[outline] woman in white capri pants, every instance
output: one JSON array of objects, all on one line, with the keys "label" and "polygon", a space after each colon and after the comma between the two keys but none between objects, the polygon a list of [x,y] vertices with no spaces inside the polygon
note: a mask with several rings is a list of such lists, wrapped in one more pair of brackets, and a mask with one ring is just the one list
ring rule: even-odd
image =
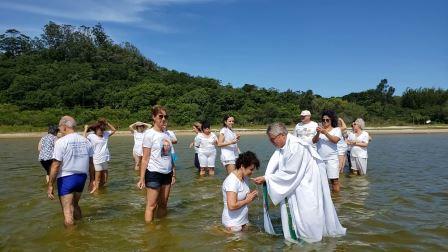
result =
[{"label": "woman in white capri pants", "polygon": [[200,167],[200,176],[204,176],[207,170],[210,176],[214,175],[215,162],[216,156],[216,147],[218,138],[215,134],[211,132],[210,127],[210,122],[203,122],[201,127],[203,132],[197,134],[195,141],[195,146],[198,146],[198,156]]},{"label": "woman in white capri pants", "polygon": [[367,160],[368,156],[367,151],[367,147],[370,139],[369,134],[362,129],[365,127],[365,123],[363,119],[359,118],[352,123],[353,132],[348,133],[348,139],[347,143],[349,144],[351,148],[350,155],[350,159],[352,166],[351,168],[353,173],[360,175],[365,175],[367,171]]}]

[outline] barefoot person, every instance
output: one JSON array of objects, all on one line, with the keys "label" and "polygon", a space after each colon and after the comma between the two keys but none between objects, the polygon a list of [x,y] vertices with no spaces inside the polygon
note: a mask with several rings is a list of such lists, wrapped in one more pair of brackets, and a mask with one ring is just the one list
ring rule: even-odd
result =
[{"label": "barefoot person", "polygon": [[322,114],[322,126],[320,126],[316,129],[317,133],[313,138],[313,143],[317,143],[317,150],[322,159],[325,163],[327,176],[331,183],[332,191],[336,193],[340,191],[339,174],[339,164],[338,151],[337,144],[342,138],[341,130],[337,126],[338,120],[335,112],[331,110],[325,110]]},{"label": "barefoot person", "polygon": [[[338,236],[345,235],[346,231],[340,224],[332,201],[324,168],[320,157],[310,144],[288,133],[286,126],[282,123],[272,123],[267,129],[267,134],[270,142],[277,148],[270,159],[264,176],[259,177],[252,179],[255,183],[260,185],[266,182],[267,190],[272,201],[275,205],[280,204],[281,218],[284,238],[291,242],[297,242],[301,240],[308,242],[317,242],[321,240],[323,236]],[[272,226],[270,219],[265,216],[265,221],[269,222],[268,226]]]},{"label": "barefoot person", "polygon": [[76,121],[70,116],[63,116],[59,123],[59,129],[63,136],[55,144],[53,156],[54,160],[51,167],[50,176],[47,193],[48,197],[52,200],[54,199],[54,183],[57,177],[58,192],[59,198],[61,204],[64,217],[64,223],[66,227],[73,226],[75,220],[79,220],[82,216],[79,202],[86,180],[88,173],[90,180],[89,187],[92,188],[94,180],[93,150],[88,140],[75,132]]},{"label": "barefoot person", "polygon": [[198,155],[200,166],[200,175],[205,176],[207,170],[209,174],[213,177],[214,173],[216,154],[217,137],[210,129],[210,122],[203,122],[201,128],[202,126],[202,133],[198,133],[195,139],[195,146],[198,146]]},{"label": "barefoot person", "polygon": [[146,186],[146,199],[145,222],[150,223],[154,218],[156,214],[159,217],[164,217],[167,213],[167,205],[171,187],[175,182],[175,168],[172,155],[172,143],[170,137],[163,132],[163,126],[168,119],[168,116],[165,108],[161,106],[157,105],[152,108],[153,127],[145,134],[143,141],[143,155],[140,170],[140,178],[137,184],[138,188],[142,189]]},{"label": "barefoot person", "polygon": [[239,151],[237,144],[240,138],[240,135],[235,133],[232,129],[234,124],[234,117],[230,115],[226,115],[223,119],[223,127],[220,131],[218,139],[218,147],[221,147],[221,161],[227,172],[229,175],[235,168],[235,161],[238,155]]},{"label": "barefoot person", "polygon": [[48,185],[49,179],[50,169],[53,159],[52,160],[54,148],[55,143],[58,138],[57,137],[59,130],[57,126],[51,125],[48,129],[48,133],[40,139],[38,146],[39,156],[39,160],[43,168],[45,169],[46,173],[46,182]]},{"label": "barefoot person", "polygon": [[235,170],[230,173],[224,181],[222,187],[223,198],[224,206],[222,216],[222,222],[227,231],[236,232],[244,230],[247,226],[249,222],[248,215],[248,205],[253,202],[254,198],[258,195],[258,191],[255,190],[251,192],[249,188],[249,179],[255,169],[258,169],[259,165],[259,160],[253,152],[249,151],[239,154],[236,163]]},{"label": "barefoot person", "polygon": [[138,121],[128,126],[130,130],[133,135],[134,139],[133,156],[135,163],[134,170],[139,170],[142,157],[143,153],[142,144],[143,138],[146,131],[148,129],[152,126],[151,125],[143,122]]},{"label": "barefoot person", "polygon": [[[95,181],[93,189],[90,193],[94,192],[107,183],[108,179],[108,163],[110,160],[110,153],[108,147],[108,141],[110,136],[114,135],[116,131],[115,127],[111,124],[104,118],[100,118],[95,124],[89,126],[85,124],[84,136],[89,140],[92,145],[94,151],[93,160],[95,168]],[[107,127],[111,130],[106,131]],[[91,131],[94,133],[86,134]]]}]

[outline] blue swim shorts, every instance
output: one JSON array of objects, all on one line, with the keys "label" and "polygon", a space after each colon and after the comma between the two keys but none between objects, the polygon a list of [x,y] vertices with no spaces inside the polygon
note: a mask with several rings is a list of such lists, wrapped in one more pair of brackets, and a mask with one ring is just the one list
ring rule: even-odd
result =
[{"label": "blue swim shorts", "polygon": [[67,176],[61,177],[57,179],[58,192],[59,196],[63,196],[74,192],[82,192],[87,178],[87,174],[75,174]]}]

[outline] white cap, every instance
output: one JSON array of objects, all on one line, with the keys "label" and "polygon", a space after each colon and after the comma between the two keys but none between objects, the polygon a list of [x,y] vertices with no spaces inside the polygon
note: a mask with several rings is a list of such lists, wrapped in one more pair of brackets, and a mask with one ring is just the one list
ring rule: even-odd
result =
[{"label": "white cap", "polygon": [[309,110],[303,110],[300,115],[303,116],[311,116],[311,114]]}]

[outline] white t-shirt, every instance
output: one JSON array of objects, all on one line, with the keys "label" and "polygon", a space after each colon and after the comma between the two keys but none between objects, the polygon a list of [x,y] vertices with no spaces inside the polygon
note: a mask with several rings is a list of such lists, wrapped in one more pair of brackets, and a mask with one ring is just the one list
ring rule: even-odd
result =
[{"label": "white t-shirt", "polygon": [[148,130],[142,131],[144,132],[139,132],[136,130],[133,131],[134,143],[133,152],[139,155],[142,155],[142,144],[144,136],[147,131]]},{"label": "white t-shirt", "polygon": [[[238,149],[237,144],[233,144],[222,147],[221,148],[221,161],[231,161],[236,159],[238,155]],[[226,143],[234,141],[237,137],[236,133],[234,132],[230,129],[226,127],[224,127],[220,130],[220,134],[224,134],[224,142]]]},{"label": "white t-shirt", "polygon": [[157,172],[165,174],[171,173],[172,169],[172,144],[169,136],[165,133],[156,131],[153,128],[148,130],[148,132],[144,136],[142,146],[145,148],[150,148],[151,150],[150,158],[148,164],[147,169],[152,172]]},{"label": "white t-shirt", "polygon": [[294,130],[294,134],[293,135],[307,142],[312,144],[314,148],[316,148],[315,144],[312,143],[312,139],[316,134],[317,133],[316,129],[318,126],[317,122],[311,121],[309,123],[305,124],[301,122],[296,125]]},{"label": "white t-shirt", "polygon": [[[352,145],[351,144],[351,149],[350,154],[352,157],[367,158],[368,158],[367,149],[367,147],[363,147]],[[362,131],[360,135],[358,137],[353,133],[352,132],[348,133],[348,140],[351,141],[356,141],[366,143],[370,142],[369,141],[369,136],[368,132],[364,131]]]},{"label": "white t-shirt", "polygon": [[93,149],[89,141],[85,138],[77,133],[71,133],[60,138],[56,141],[52,158],[62,162],[60,169],[58,173],[57,178],[81,173],[84,174],[89,174],[89,160],[93,155]]},{"label": "white t-shirt", "polygon": [[110,155],[108,147],[108,142],[111,131],[104,131],[103,133],[103,137],[100,137],[93,133],[89,134],[86,138],[91,142],[94,152],[93,159],[93,163],[95,164],[99,164],[110,161]]},{"label": "white t-shirt", "polygon": [[240,181],[236,175],[232,171],[223,182],[222,188],[224,207],[222,215],[222,222],[224,226],[228,227],[241,226],[249,222],[248,217],[248,206],[246,205],[236,210],[229,210],[227,204],[227,196],[226,192],[236,192],[238,201],[244,200],[250,191],[247,178],[245,176],[243,180],[244,181]]},{"label": "white t-shirt", "polygon": [[[332,142],[323,134],[319,134],[319,140],[317,143],[317,149],[319,154],[322,158],[324,160],[329,160],[338,159],[338,153],[337,144],[336,144]],[[330,135],[338,137],[342,140],[342,135],[341,131],[339,127],[337,127],[332,129],[329,133]]]},{"label": "white t-shirt", "polygon": [[217,136],[212,132],[208,136],[203,133],[199,133],[195,138],[195,146],[198,146],[198,153],[207,153],[216,151],[215,144],[217,140]]}]

